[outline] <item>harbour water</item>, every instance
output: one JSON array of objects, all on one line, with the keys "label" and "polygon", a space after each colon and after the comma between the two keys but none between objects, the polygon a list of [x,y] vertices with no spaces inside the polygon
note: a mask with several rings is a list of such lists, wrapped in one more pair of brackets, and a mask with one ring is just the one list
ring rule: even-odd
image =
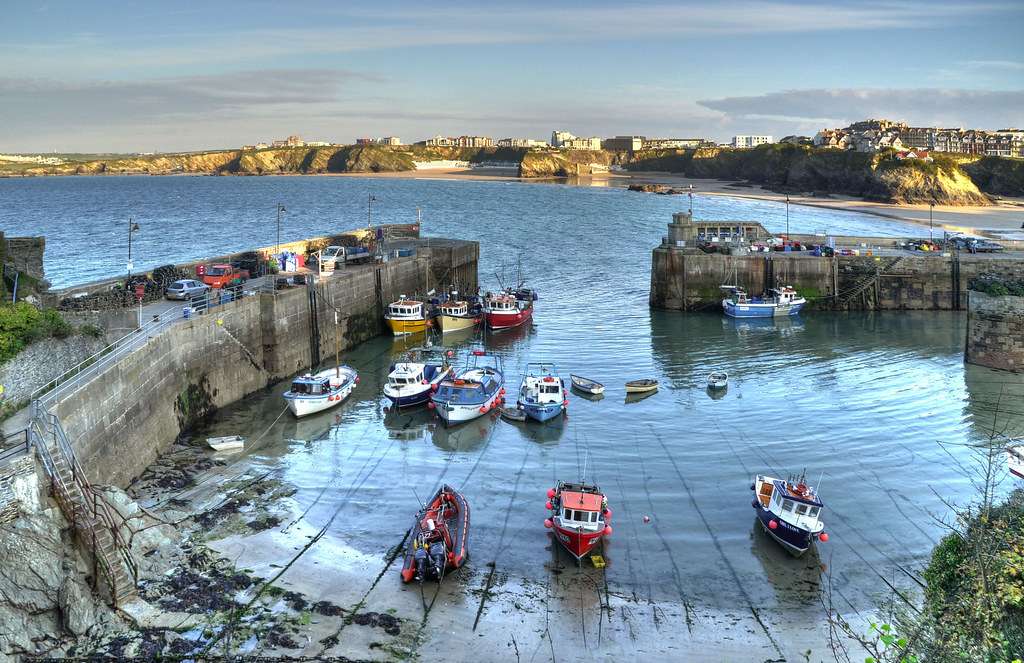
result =
[{"label": "harbour water", "polygon": [[[508,632],[523,653],[564,660],[582,647],[595,653],[693,654],[731,637],[739,650],[788,657],[827,647],[823,601],[832,600],[847,616],[872,609],[896,587],[910,595],[950,512],[945,504],[974,498],[966,468],[991,429],[1024,434],[1024,378],[962,364],[965,317],[954,312],[818,313],[767,323],[728,320],[719,315],[651,311],[647,304],[650,250],[685,197],[651,196],[617,190],[545,184],[289,177],[285,178],[99,178],[5,182],[5,231],[46,233],[50,275],[56,284],[96,277],[123,262],[89,238],[108,225],[112,245],[130,212],[144,223],[139,255],[160,254],[159,264],[273,241],[273,206],[279,199],[290,209],[283,238],[317,235],[365,222],[366,191],[375,194],[374,221],[409,221],[421,204],[426,233],[481,241],[481,282],[493,288],[500,265],[521,258],[523,274],[540,295],[533,326],[480,338],[471,334],[445,340],[460,353],[479,343],[502,356],[512,393],[527,361],[545,361],[608,384],[603,399],[570,396],[569,417],[542,425],[512,424],[487,417],[447,430],[426,410],[389,413],[380,388],[405,343],[381,336],[342,357],[363,379],[352,397],[336,410],[296,421],[283,411],[282,384],[225,409],[194,436],[241,435],[254,442],[225,468],[208,469],[181,498],[215,500],[221,478],[272,474],[296,490],[285,502],[290,517],[278,527],[254,535],[234,533],[210,542],[263,576],[287,563],[300,543],[326,525],[325,537],[282,580],[288,585],[344,606],[359,604],[417,619],[423,612],[419,588],[400,588],[396,566],[387,567],[388,552],[402,539],[420,499],[444,481],[463,491],[472,504],[471,562],[444,586],[440,607],[422,621],[428,637],[506,651]],[[804,471],[820,489],[830,541],[797,561],[760,532],[750,507],[752,474]],[[545,491],[557,481],[585,477],[602,485],[614,512],[604,571],[576,565],[556,550],[543,526]],[[909,229],[874,218],[825,210],[790,208],[793,232],[902,234]],[[707,218],[754,218],[777,230],[786,212],[779,205],[707,196],[695,201],[696,213]],[[623,382],[648,376],[660,380],[662,389],[645,399],[626,398]],[[707,392],[704,379],[711,370],[728,370],[731,384],[723,394]]]}]

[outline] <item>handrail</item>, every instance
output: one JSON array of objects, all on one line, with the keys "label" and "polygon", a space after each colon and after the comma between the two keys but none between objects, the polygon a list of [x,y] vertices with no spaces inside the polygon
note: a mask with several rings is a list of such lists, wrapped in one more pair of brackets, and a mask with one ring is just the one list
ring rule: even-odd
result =
[{"label": "handrail", "polygon": [[[0,462],[28,452],[30,448],[28,429],[24,429],[4,436],[0,445]],[[16,442],[11,441],[18,437],[24,438]]]}]

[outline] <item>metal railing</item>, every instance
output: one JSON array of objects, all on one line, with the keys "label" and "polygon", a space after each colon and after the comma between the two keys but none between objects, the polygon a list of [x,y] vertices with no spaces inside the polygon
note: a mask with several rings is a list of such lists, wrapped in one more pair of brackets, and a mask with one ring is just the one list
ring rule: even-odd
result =
[{"label": "metal railing", "polygon": [[0,463],[28,452],[30,448],[29,438],[27,429],[5,435],[0,443]]}]

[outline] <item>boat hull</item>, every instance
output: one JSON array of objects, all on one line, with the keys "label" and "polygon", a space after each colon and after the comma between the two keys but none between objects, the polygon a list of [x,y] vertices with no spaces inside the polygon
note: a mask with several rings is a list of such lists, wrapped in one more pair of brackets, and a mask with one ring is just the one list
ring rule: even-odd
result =
[{"label": "boat hull", "polygon": [[454,404],[434,399],[437,413],[449,425],[467,422],[479,418],[499,406],[500,395],[496,392],[485,400],[477,403]]},{"label": "boat hull", "polygon": [[533,404],[519,402],[518,405],[520,409],[524,411],[528,418],[531,418],[539,422],[544,422],[554,418],[561,414],[565,410],[561,403]]},{"label": "boat hull", "polygon": [[531,306],[513,313],[501,313],[492,311],[488,311],[485,315],[486,323],[489,329],[496,330],[507,329],[517,327],[531,320],[533,307]]},{"label": "boat hull", "polygon": [[437,317],[442,333],[452,332],[457,331],[474,328],[481,320],[481,316],[455,316],[442,314]]},{"label": "boat hull", "polygon": [[559,544],[578,560],[588,555],[603,537],[603,531],[582,530],[574,528],[566,528],[556,525],[552,528],[555,537]]},{"label": "boat hull", "polygon": [[786,317],[798,314],[804,305],[804,301],[791,304],[751,303],[736,304],[731,300],[727,299],[722,302],[724,311],[727,316],[735,318],[763,318]]},{"label": "boat hull", "polygon": [[[758,520],[766,533],[791,554],[797,557],[804,555],[818,535],[807,530],[799,528],[776,517],[767,509],[762,506],[755,497],[752,503],[757,513]],[[772,530],[770,523],[773,519],[776,523],[776,528]]]},{"label": "boat hull", "polygon": [[385,385],[383,393],[394,406],[398,408],[412,407],[425,404],[430,401],[432,393],[440,382],[451,375],[451,369],[446,370],[439,370],[436,376],[427,384],[419,385],[417,389],[413,390],[406,389],[398,390],[393,389],[390,385]]},{"label": "boat hull", "polygon": [[604,385],[591,380],[587,380],[578,376],[571,375],[570,379],[572,387],[586,394],[597,395],[603,394],[605,389]]},{"label": "boat hull", "polygon": [[396,336],[402,336],[426,332],[427,327],[427,320],[423,319],[415,320],[410,320],[386,318],[387,323],[392,332]]},{"label": "boat hull", "polygon": [[326,410],[341,404],[351,393],[355,385],[352,381],[340,388],[329,393],[315,396],[285,396],[288,406],[293,415],[298,418]]},{"label": "boat hull", "polygon": [[657,391],[659,384],[647,385],[638,385],[632,386],[627,383],[625,390],[627,394],[642,394]]}]

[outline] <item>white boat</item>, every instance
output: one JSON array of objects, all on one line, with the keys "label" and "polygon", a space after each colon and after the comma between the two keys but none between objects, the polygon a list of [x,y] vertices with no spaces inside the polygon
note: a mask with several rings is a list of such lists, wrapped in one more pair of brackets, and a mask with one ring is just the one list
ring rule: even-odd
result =
[{"label": "white boat", "polygon": [[1024,444],[1017,444],[1006,447],[1006,452],[1008,460],[1008,468],[1011,474],[1020,479],[1024,479]]},{"label": "white boat", "polygon": [[207,444],[216,451],[226,451],[239,450],[244,448],[244,439],[237,435],[232,436],[227,436],[207,438]]},{"label": "white boat", "polygon": [[470,365],[457,373],[453,378],[443,380],[431,397],[431,403],[428,407],[437,411],[446,424],[460,423],[480,417],[500,405],[505,393],[503,386],[504,380],[500,357],[486,355],[482,350],[474,350]]},{"label": "white boat", "polygon": [[711,372],[707,378],[707,386],[711,389],[723,389],[727,387],[728,383],[728,374],[724,371]]},{"label": "white boat", "polygon": [[[394,364],[387,378],[387,382],[383,390],[385,396],[398,408],[421,405],[429,401],[431,393],[436,390],[441,382],[452,375],[452,370],[443,351],[439,351],[430,356],[424,357],[421,361],[410,360]],[[414,355],[429,352],[425,349],[417,351]]]},{"label": "white boat", "polygon": [[604,385],[596,381],[577,375],[571,374],[570,377],[572,386],[577,389],[585,393],[595,395],[603,394],[605,389]]},{"label": "white boat", "polygon": [[568,401],[563,382],[557,374],[557,369],[555,365],[550,363],[528,363],[521,385],[517,405],[531,418],[539,422],[543,422],[562,414],[567,409]]},{"label": "white boat", "polygon": [[284,395],[290,410],[297,418],[328,409],[339,404],[348,397],[359,381],[358,374],[354,368],[344,365],[328,369],[313,374],[306,374],[294,379],[290,389]]}]

